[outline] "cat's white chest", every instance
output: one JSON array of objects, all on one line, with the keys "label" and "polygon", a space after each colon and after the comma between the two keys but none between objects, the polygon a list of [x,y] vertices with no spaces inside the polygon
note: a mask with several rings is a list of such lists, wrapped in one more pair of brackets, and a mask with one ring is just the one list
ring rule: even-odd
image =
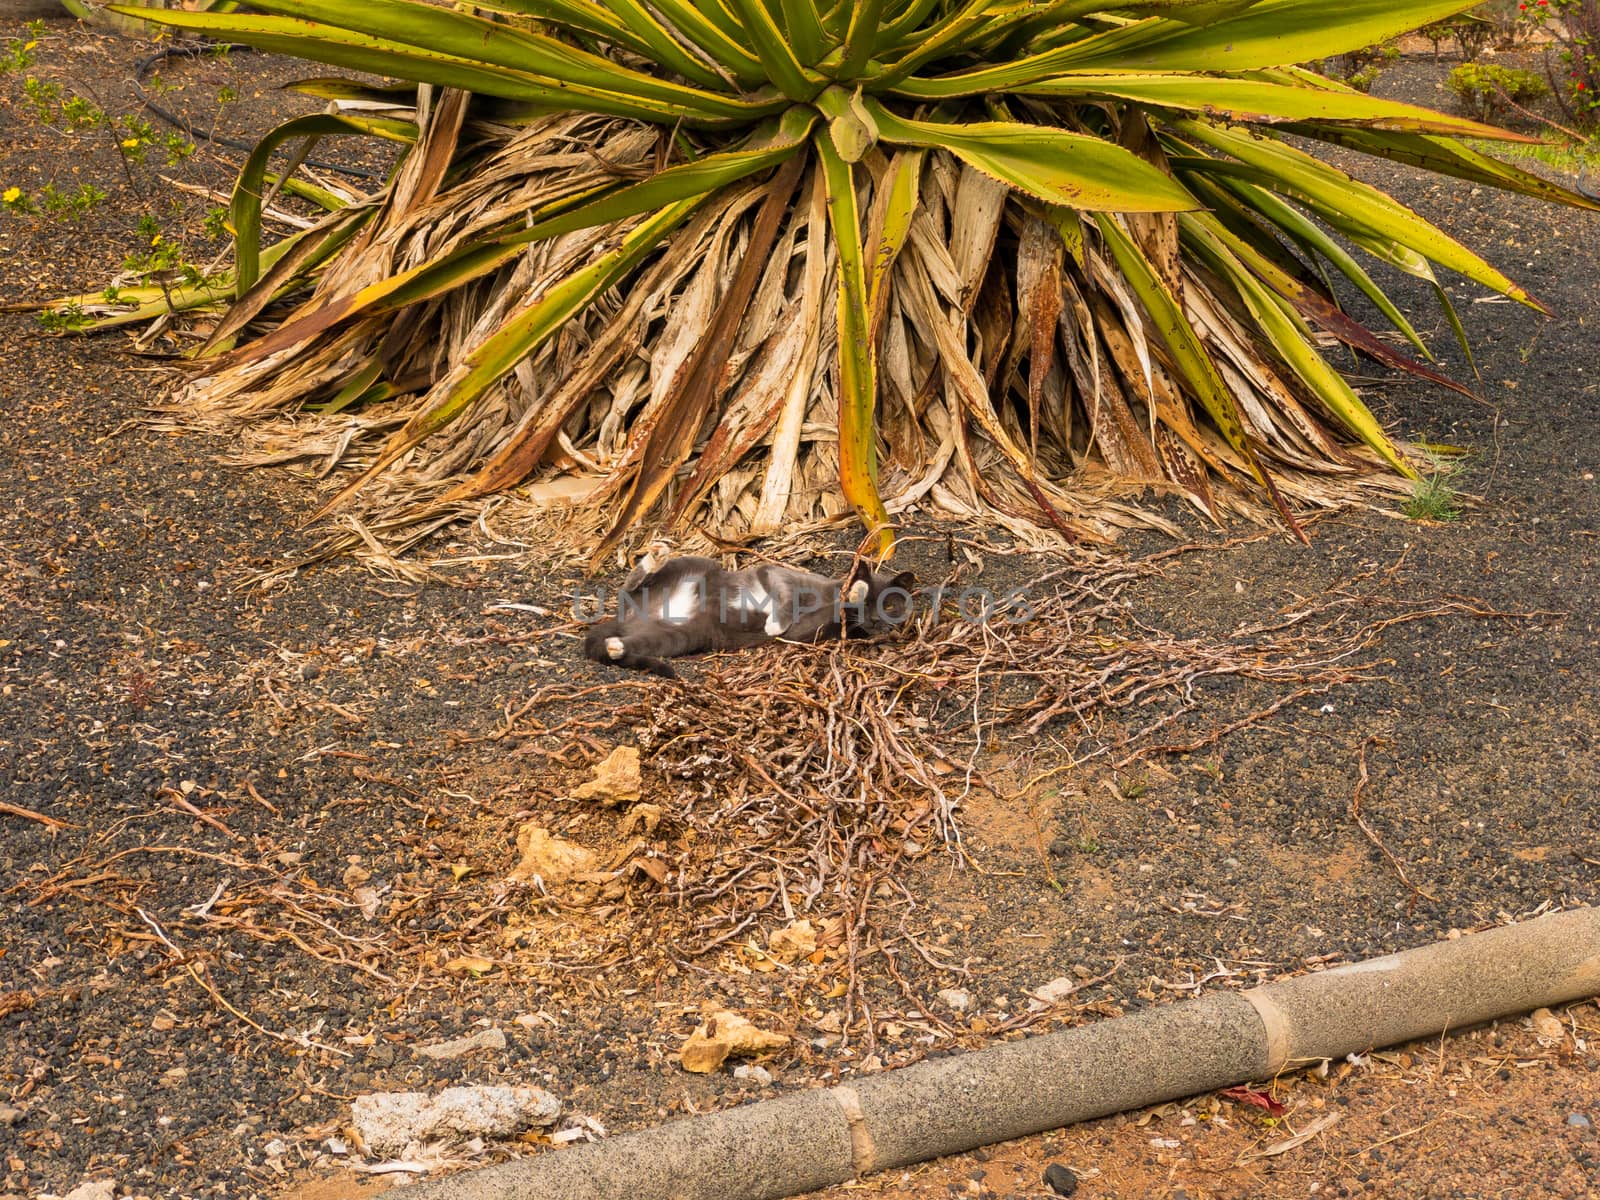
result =
[{"label": "cat's white chest", "polygon": [[765,617],[764,632],[770,636],[780,636],[785,629],[771,595],[758,581],[736,589],[732,598],[732,607],[738,610],[741,615]]},{"label": "cat's white chest", "polygon": [[664,600],[661,615],[663,620],[674,623],[685,623],[691,621],[699,614],[701,605],[702,581],[691,577],[679,580],[671,589]]}]

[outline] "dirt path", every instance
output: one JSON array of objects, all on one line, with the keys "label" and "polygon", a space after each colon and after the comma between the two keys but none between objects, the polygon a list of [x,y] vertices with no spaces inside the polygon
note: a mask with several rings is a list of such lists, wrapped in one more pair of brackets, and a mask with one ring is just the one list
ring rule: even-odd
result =
[{"label": "dirt path", "polygon": [[[1530,287],[1559,314],[1550,322],[1452,285],[1478,349],[1485,404],[1385,380],[1366,395],[1405,434],[1478,449],[1463,486],[1483,503],[1443,525],[1354,512],[1318,522],[1310,548],[1238,528],[1228,546],[1171,557],[1130,584],[1099,629],[1121,645],[1181,643],[1187,656],[1258,645],[1237,632],[1318,608],[1333,637],[1371,635],[1336,666],[1363,668],[1230,737],[1211,734],[1294,693],[1293,678],[1209,677],[1163,739],[1204,745],[1115,767],[1138,709],[1084,731],[1058,719],[1031,736],[1009,726],[981,756],[991,789],[970,791],[957,811],[971,865],[958,869],[940,846],[882,879],[900,926],[862,958],[860,992],[846,992],[842,939],[795,963],[766,954],[767,917],[698,955],[686,951],[727,931],[640,872],[578,896],[507,886],[517,829],[535,824],[612,855],[643,836],[658,859],[712,870],[721,774],[668,774],[669,748],[646,746],[644,798],[666,810],[656,832],[567,797],[598,753],[648,727],[643,717],[552,756],[520,715],[536,690],[567,685],[559,717],[650,703],[650,683],[620,691],[578,657],[563,618],[577,577],[462,550],[450,584],[410,585],[337,564],[265,591],[241,585],[314,546],[312,480],[219,467],[216,446],[131,424],[159,385],[118,338],[57,339],[24,317],[0,317],[6,421],[0,425],[0,800],[36,815],[0,814],[0,1197],[63,1193],[88,1176],[147,1197],[350,1193],[340,1146],[353,1095],[460,1083],[537,1082],[613,1132],[924,1056],[1409,946],[1560,905],[1600,901],[1595,703],[1600,364],[1600,220],[1367,168]],[[1070,1165],[1085,1196],[1591,1196],[1600,1188],[1597,1013],[1590,1004],[1544,1045],[1520,1022],[1274,1084],[1281,1118],[1215,1098],[1104,1122],[863,1186],[883,1195],[1041,1196],[1044,1163]],[[44,124],[26,75],[118,109],[139,47],[86,35],[53,21],[28,70],[0,75],[0,190],[95,185],[109,195],[78,221],[0,212],[0,293],[94,289],[124,256],[150,248],[143,213],[202,262],[207,201],[163,188],[156,174],[226,187],[235,162],[207,146],[168,170],[156,158],[127,174],[104,131],[73,134]],[[294,68],[243,54],[163,65],[165,103],[245,137],[294,107],[274,89]],[[686,1076],[673,1057],[706,1002],[737,1009],[796,1039],[759,1077]],[[411,1049],[486,1025],[505,1031],[506,1049],[438,1062]],[[1039,577],[1054,564],[994,552],[977,557],[995,585]],[[1444,359],[1463,368],[1421,287],[1395,282]],[[1335,1110],[1343,1120],[1284,1153],[1259,1153]],[[1028,993],[1061,976],[1079,990],[1035,1013]],[[948,567],[939,538],[909,551],[926,577]],[[1364,762],[1362,814],[1412,885],[1351,816]]]}]

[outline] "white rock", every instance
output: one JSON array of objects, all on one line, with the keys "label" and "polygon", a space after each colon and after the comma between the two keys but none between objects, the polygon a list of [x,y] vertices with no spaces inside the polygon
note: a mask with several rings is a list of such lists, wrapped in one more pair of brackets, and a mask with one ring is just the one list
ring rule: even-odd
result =
[{"label": "white rock", "polygon": [[1074,994],[1078,985],[1074,980],[1063,976],[1051,980],[1033,991],[1031,995],[1048,1004],[1054,1004],[1062,1002]]},{"label": "white rock", "polygon": [[113,1200],[116,1185],[114,1180],[102,1179],[83,1182],[64,1196],[56,1197],[49,1194],[41,1194],[39,1200]]},{"label": "white rock", "polygon": [[1532,1013],[1530,1019],[1536,1038],[1541,1044],[1546,1045],[1563,1040],[1566,1029],[1562,1022],[1547,1008],[1540,1008]]},{"label": "white rock", "polygon": [[440,1137],[462,1138],[474,1136],[501,1138],[512,1136],[532,1126],[549,1126],[561,1113],[561,1101],[543,1089],[532,1087],[476,1086],[447,1088],[435,1095],[424,1093],[376,1093],[358,1097],[352,1103],[352,1125],[369,1150],[379,1153],[399,1152],[412,1143]]},{"label": "white rock", "polygon": [[974,1001],[971,993],[963,989],[954,988],[940,990],[937,994],[938,999],[951,1009],[958,1011],[966,1011],[972,1008]]},{"label": "white rock", "polygon": [[504,1050],[507,1045],[506,1037],[500,1029],[491,1027],[456,1039],[415,1046],[414,1054],[436,1060],[451,1060],[480,1049]]},{"label": "white rock", "polygon": [[773,1077],[770,1071],[758,1065],[748,1064],[742,1064],[735,1067],[732,1073],[735,1078],[754,1081],[762,1086],[770,1085],[773,1081]]}]

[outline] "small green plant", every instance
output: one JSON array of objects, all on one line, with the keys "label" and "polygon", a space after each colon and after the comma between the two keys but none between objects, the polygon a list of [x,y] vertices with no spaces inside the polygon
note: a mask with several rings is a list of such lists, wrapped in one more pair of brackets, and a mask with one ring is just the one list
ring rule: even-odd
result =
[{"label": "small green plant", "polygon": [[68,128],[74,131],[96,127],[108,120],[106,114],[97,106],[86,98],[74,95],[61,100],[61,111],[67,122]]},{"label": "small green plant", "polygon": [[33,27],[30,23],[29,30],[31,36],[26,39],[13,38],[7,41],[4,51],[0,55],[0,75],[14,71],[20,72],[27,70],[33,63],[32,51],[37,47],[37,35],[33,35]]},{"label": "small green plant", "polygon": [[1077,848],[1080,853],[1087,855],[1097,854],[1102,848],[1099,842],[1093,835],[1085,834],[1077,840]]},{"label": "small green plant", "polygon": [[24,82],[23,90],[26,101],[33,108],[38,119],[47,124],[54,124],[62,96],[62,88],[57,82],[41,80],[30,76]]},{"label": "small green plant", "polygon": [[48,331],[62,333],[71,332],[87,324],[90,319],[79,304],[72,302],[57,308],[40,311],[36,316],[39,325]]},{"label": "small green plant", "polygon": [[214,206],[208,210],[203,220],[203,229],[206,235],[213,240],[220,241],[226,238],[230,232],[228,224],[229,217],[228,210],[219,206]]},{"label": "small green plant", "polygon": [[217,97],[219,107],[232,103],[237,101],[239,95],[237,89],[231,85],[225,85],[219,91]]},{"label": "small green plant", "polygon": [[1549,89],[1544,79],[1532,71],[1506,67],[1498,64],[1467,62],[1455,68],[1448,77],[1448,86],[1457,97],[1465,111],[1487,122],[1513,106],[1523,107],[1549,94]]},{"label": "small green plant", "polygon": [[125,158],[131,163],[142,163],[150,146],[161,142],[154,128],[149,122],[131,114],[125,114],[119,120],[120,131],[123,135],[119,141],[119,146]]},{"label": "small green plant", "polygon": [[1434,61],[1438,62],[1440,58],[1440,48],[1443,43],[1451,39],[1452,35],[1447,21],[1439,21],[1422,27],[1417,31],[1418,35],[1427,39],[1432,44]]},{"label": "small green plant", "polygon": [[48,183],[39,191],[39,200],[45,213],[54,216],[61,216],[66,214],[72,205],[68,194],[58,190],[53,183]]},{"label": "small green plant", "polygon": [[45,212],[53,216],[63,217],[73,220],[79,220],[108,198],[108,193],[92,184],[83,183],[73,192],[60,191],[52,184],[47,184],[40,190],[40,198]]},{"label": "small green plant", "polygon": [[154,283],[164,287],[174,283],[188,288],[219,287],[219,276],[208,275],[185,257],[184,248],[181,242],[169,240],[161,230],[159,223],[152,214],[146,213],[140,218],[137,228],[139,235],[147,241],[147,248],[126,255],[121,266],[125,272],[135,275],[146,284]]},{"label": "small green plant", "polygon": [[108,199],[108,192],[91,184],[82,183],[69,199],[69,205],[74,217],[82,217]]},{"label": "small green plant", "polygon": [[1346,83],[1362,92],[1369,92],[1374,83],[1383,70],[1398,60],[1400,53],[1398,46],[1391,44],[1376,44],[1326,61],[1326,65],[1330,73],[1343,79]]},{"label": "small green plant", "polygon": [[13,185],[0,193],[0,207],[4,207],[7,211],[21,215],[29,214],[37,211],[30,197],[18,186]]},{"label": "small green plant", "polygon": [[154,275],[175,270],[182,264],[182,248],[179,243],[166,240],[159,233],[152,239],[148,251],[132,253],[125,257],[123,264],[124,270],[135,273],[147,280]]},{"label": "small green plant", "polygon": [[1416,521],[1446,522],[1457,519],[1461,513],[1460,492],[1454,481],[1461,469],[1461,465],[1436,454],[1425,454],[1430,469],[1414,483],[1412,491],[1402,506],[1402,511],[1407,518]]},{"label": "small green plant", "polygon": [[41,122],[54,127],[64,118],[67,129],[74,132],[100,125],[107,120],[106,114],[95,104],[82,96],[67,94],[59,83],[30,76],[23,82],[24,99]]},{"label": "small green plant", "polygon": [[186,138],[177,130],[170,130],[163,137],[161,143],[167,153],[167,167],[175,166],[180,162],[192,155],[196,148],[196,144]]}]

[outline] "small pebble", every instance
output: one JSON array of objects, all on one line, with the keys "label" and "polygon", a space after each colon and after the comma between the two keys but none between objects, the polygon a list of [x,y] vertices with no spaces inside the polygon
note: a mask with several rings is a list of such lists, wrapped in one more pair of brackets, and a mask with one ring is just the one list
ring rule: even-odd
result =
[{"label": "small pebble", "polygon": [[937,994],[938,999],[948,1007],[957,1011],[966,1011],[973,1007],[974,999],[970,992],[964,989],[953,988],[940,990]]},{"label": "small pebble", "polygon": [[1060,1196],[1069,1197],[1075,1194],[1078,1188],[1078,1179],[1070,1169],[1058,1162],[1047,1167],[1043,1176],[1045,1184]]},{"label": "small pebble", "polygon": [[1574,1113],[1569,1115],[1566,1122],[1569,1126],[1581,1128],[1588,1128],[1592,1127],[1592,1122],[1588,1117],[1580,1113]]}]

